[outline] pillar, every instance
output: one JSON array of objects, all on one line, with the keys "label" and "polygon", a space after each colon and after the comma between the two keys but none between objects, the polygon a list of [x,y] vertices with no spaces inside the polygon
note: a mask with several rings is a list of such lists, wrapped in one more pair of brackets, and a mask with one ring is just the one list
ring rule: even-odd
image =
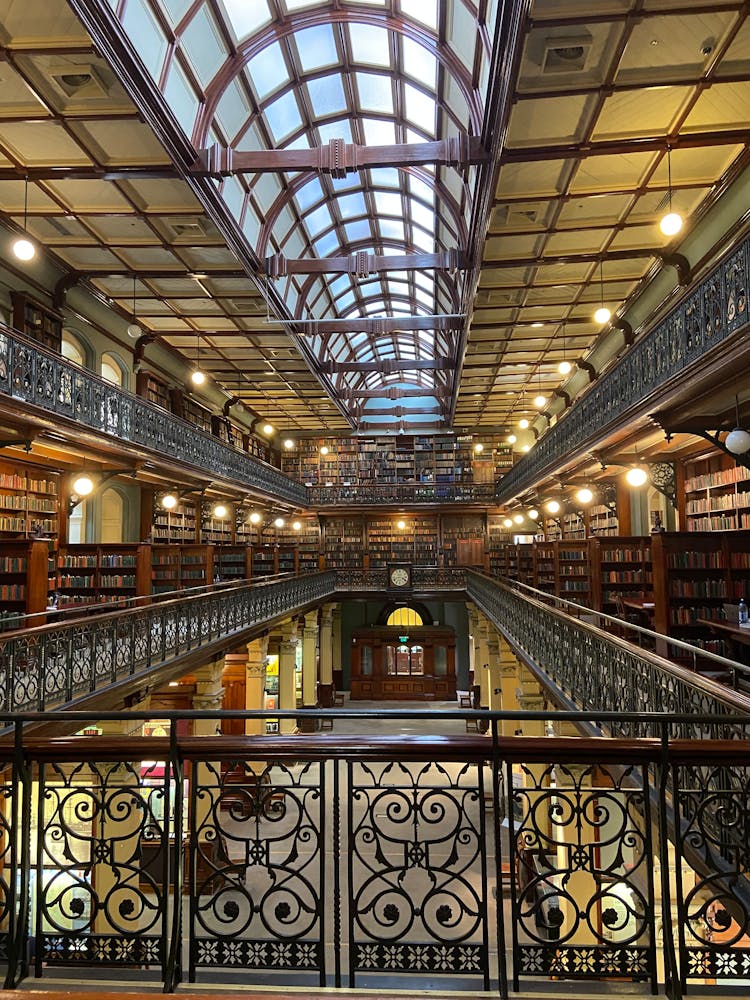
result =
[{"label": "pillar", "polygon": [[474,681],[476,666],[476,645],[478,641],[478,628],[479,614],[475,605],[472,604],[467,606],[468,629],[468,676],[467,683],[470,691]]},{"label": "pillar", "polygon": [[[519,710],[518,696],[520,663],[512,651],[505,638],[499,637],[499,657],[498,668],[501,705],[503,711],[510,712]],[[503,736],[512,736],[519,725],[511,719],[503,721],[501,731]]]},{"label": "pillar", "polygon": [[[488,636],[489,667],[486,672],[487,676],[488,707],[493,711],[501,711],[503,707],[502,703],[500,638],[497,632],[491,627]],[[502,736],[502,727],[498,724],[498,731]]]},{"label": "pillar", "polygon": [[479,707],[487,709],[489,705],[489,665],[490,655],[489,648],[490,624],[484,616],[480,616],[478,627],[478,646],[475,639],[475,662],[474,687],[479,687]]},{"label": "pillar", "polygon": [[333,662],[333,682],[336,690],[344,690],[343,669],[342,629],[341,610],[340,603],[333,606],[332,614],[333,624],[332,648]]},{"label": "pillar", "polygon": [[[200,711],[213,712],[220,711],[223,703],[224,689],[222,682],[222,677],[225,664],[224,655],[193,672],[196,678],[196,692],[193,697],[193,708]],[[220,728],[217,718],[209,718],[203,719],[194,719],[193,724],[193,736],[216,736]]]},{"label": "pillar", "polygon": [[[209,853],[211,841],[206,839],[206,830],[214,830],[218,824],[214,812],[215,805],[219,801],[222,784],[222,767],[220,761],[195,761],[191,771],[191,781],[196,782],[200,792],[196,797],[195,814],[192,819],[193,828],[196,832],[200,841],[199,850],[203,853]],[[225,656],[221,656],[194,671],[196,679],[196,691],[193,697],[193,709],[212,713],[221,710],[223,703],[224,689],[222,679],[225,663]],[[193,735],[208,737],[222,735],[219,720],[209,715],[206,719],[193,719]]]},{"label": "pillar", "polygon": [[[296,709],[296,651],[298,642],[296,621],[291,620],[282,624],[281,629],[282,638],[279,649],[279,709],[283,711],[292,711]],[[296,727],[295,719],[283,717],[280,721],[280,732],[284,734],[293,733]]]},{"label": "pillar", "polygon": [[[245,706],[247,710],[261,710],[264,706],[264,697],[266,658],[268,646],[268,636],[266,635],[247,643],[246,686]],[[247,719],[245,723],[245,735],[256,735],[265,734],[265,719]]]},{"label": "pillar", "polygon": [[302,694],[303,708],[314,708],[317,703],[317,653],[318,631],[318,614],[317,610],[304,615],[302,669]]},{"label": "pillar", "polygon": [[333,668],[333,605],[327,604],[321,608],[319,643],[319,682],[317,686],[317,703],[322,707],[333,707],[334,699]]}]

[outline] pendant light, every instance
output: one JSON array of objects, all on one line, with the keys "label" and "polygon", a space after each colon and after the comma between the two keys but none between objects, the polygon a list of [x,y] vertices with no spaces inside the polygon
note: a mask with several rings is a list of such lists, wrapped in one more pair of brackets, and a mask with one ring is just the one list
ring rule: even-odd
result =
[{"label": "pendant light", "polygon": [[625,476],[626,481],[630,486],[638,488],[644,485],[648,479],[648,472],[638,462],[636,448],[635,462],[627,472]]},{"label": "pendant light", "polygon": [[603,261],[600,260],[600,305],[596,310],[594,314],[594,319],[598,324],[602,325],[608,322],[612,315],[610,310],[605,306],[604,301],[603,270]]},{"label": "pendant light", "polygon": [[563,321],[562,326],[563,354],[563,360],[559,363],[558,368],[559,373],[566,377],[572,370],[572,365],[566,358],[566,321]]},{"label": "pendant light", "polygon": [[206,380],[206,376],[201,369],[200,362],[200,333],[197,336],[197,356],[196,367],[191,374],[191,381],[196,387],[204,384]]},{"label": "pendant light", "polygon": [[679,213],[672,211],[672,189],[671,166],[671,150],[668,143],[667,148],[668,184],[668,212],[661,219],[659,225],[662,233],[667,236],[671,237],[679,233],[683,225],[683,220]]},{"label": "pendant light", "polygon": [[750,433],[740,427],[740,420],[738,396],[735,396],[736,408],[736,425],[734,429],[728,433],[724,441],[724,445],[728,452],[734,455],[740,455],[744,454],[750,450]]},{"label": "pendant light", "polygon": [[15,256],[20,261],[27,262],[35,258],[36,250],[35,246],[28,237],[27,223],[28,211],[28,175],[26,175],[24,183],[24,220],[23,224],[24,236],[16,238],[12,245],[12,249]]},{"label": "pendant light", "polygon": [[126,331],[128,336],[133,339],[137,339],[141,337],[143,332],[141,326],[138,324],[136,316],[136,274],[133,272],[132,305],[132,314],[133,320],[127,327]]},{"label": "pendant light", "polygon": [[541,374],[541,360],[538,367],[538,393],[534,400],[534,406],[539,409],[541,409],[546,405],[547,401],[546,396],[542,393]]}]

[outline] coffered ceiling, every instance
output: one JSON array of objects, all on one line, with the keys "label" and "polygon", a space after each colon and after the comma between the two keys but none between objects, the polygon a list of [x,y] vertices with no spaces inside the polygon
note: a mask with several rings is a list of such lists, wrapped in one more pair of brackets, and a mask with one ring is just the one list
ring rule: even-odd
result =
[{"label": "coffered ceiling", "polygon": [[[707,256],[746,208],[731,209],[718,225],[708,213],[720,197],[743,205],[732,186],[748,163],[750,116],[750,12],[746,3],[723,0],[513,0],[329,0],[88,0],[7,0],[0,24],[0,213],[10,228],[22,229],[27,176],[29,232],[61,268],[60,290],[81,282],[118,312],[121,331],[134,316],[145,332],[211,374],[229,393],[285,431],[503,429],[537,412],[531,400],[540,392],[560,409],[589,385],[589,374],[574,362],[624,349],[623,330],[593,322],[592,312],[603,300],[615,313],[615,325],[663,268],[675,275],[674,252]],[[342,175],[294,166],[339,139],[374,150],[368,167]],[[247,154],[267,151],[267,164],[232,172],[226,153],[216,169],[203,151],[212,147]],[[687,221],[682,233],[670,240],[657,227],[671,196],[672,205]],[[436,154],[436,143],[462,137],[468,141]],[[557,368],[563,359],[575,365],[566,377]],[[433,143],[423,163],[413,152]]]}]

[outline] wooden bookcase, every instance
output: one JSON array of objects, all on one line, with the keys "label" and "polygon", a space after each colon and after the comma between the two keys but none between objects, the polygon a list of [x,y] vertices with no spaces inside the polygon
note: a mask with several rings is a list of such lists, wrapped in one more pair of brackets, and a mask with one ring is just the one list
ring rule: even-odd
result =
[{"label": "wooden bookcase", "polygon": [[555,595],[557,588],[557,574],[555,544],[551,541],[536,541],[533,545],[534,585],[537,589]]},{"label": "wooden bookcase", "polygon": [[726,456],[721,455],[686,465],[685,498],[685,526],[689,532],[716,531],[733,531],[750,528],[750,470],[737,464]]},{"label": "wooden bookcase", "polygon": [[174,591],[180,589],[180,547],[176,545],[159,545],[152,548],[151,567],[152,593],[157,594]]},{"label": "wooden bookcase", "polygon": [[364,517],[358,516],[327,517],[322,521],[326,569],[360,568],[364,566],[372,565],[370,551],[366,549]]},{"label": "wooden bookcase", "polygon": [[180,558],[179,562],[180,580],[180,588],[190,588],[208,585],[214,583],[214,546],[205,544],[186,544],[179,547]]},{"label": "wooden bookcase", "polygon": [[234,506],[228,503],[224,505],[227,509],[227,516],[223,518],[218,518],[213,515],[214,503],[204,504],[201,522],[200,539],[201,543],[220,546],[233,544],[236,540],[235,535],[235,523]]},{"label": "wooden bookcase", "polygon": [[[0,627],[4,630],[22,626],[17,617],[24,614],[42,614],[46,609],[49,589],[48,576],[48,542],[44,540],[20,540],[16,541],[3,541],[0,547]],[[44,624],[44,618],[39,618],[32,623],[38,625]]]},{"label": "wooden bookcase", "polygon": [[214,551],[214,571],[221,581],[250,579],[252,572],[252,547],[247,544],[236,544],[234,545],[221,545],[216,547]]},{"label": "wooden bookcase", "polygon": [[171,388],[169,392],[171,407],[173,413],[204,431],[211,434],[211,421],[212,415],[211,411],[187,394],[182,388]]},{"label": "wooden bookcase", "polygon": [[592,582],[590,549],[588,540],[578,541],[566,538],[555,543],[557,596],[591,607],[592,593]]},{"label": "wooden bookcase", "polygon": [[133,597],[148,595],[151,590],[151,546],[144,544],[84,544],[63,545],[58,552],[58,588],[60,596],[59,607],[64,608],[78,605],[116,603]]},{"label": "wooden bookcase", "polygon": [[13,325],[15,329],[24,334],[52,352],[59,354],[61,350],[62,334],[62,314],[38,301],[24,292],[12,291],[11,295],[13,310]]},{"label": "wooden bookcase", "polygon": [[18,464],[1,462],[0,467],[0,540],[15,536],[30,537],[43,535],[49,538],[56,538],[58,531],[58,511],[60,479],[58,474]]},{"label": "wooden bookcase", "polygon": [[168,511],[155,501],[153,516],[152,537],[154,544],[188,544],[196,542],[197,520],[197,508],[194,502],[183,501],[174,510]]},{"label": "wooden bookcase", "polygon": [[592,591],[594,609],[617,616],[620,600],[631,597],[653,601],[654,584],[651,557],[651,536],[601,536],[590,539],[593,584]]},{"label": "wooden bookcase", "polygon": [[136,391],[137,395],[153,404],[166,410],[170,410],[170,388],[166,382],[148,370],[140,370],[136,376]]}]

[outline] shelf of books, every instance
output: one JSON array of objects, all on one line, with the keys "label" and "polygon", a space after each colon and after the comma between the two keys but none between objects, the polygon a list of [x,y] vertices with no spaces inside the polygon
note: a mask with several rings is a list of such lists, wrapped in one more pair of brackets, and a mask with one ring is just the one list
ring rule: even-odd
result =
[{"label": "shelf of books", "polygon": [[[45,611],[48,601],[48,543],[44,540],[22,540],[18,541],[3,541],[0,547],[0,628],[8,630],[21,625],[19,616],[25,614],[38,614]],[[35,625],[44,624],[44,618],[33,621]]]},{"label": "shelf of books", "polygon": [[591,605],[592,589],[591,563],[589,542],[585,540],[581,541],[566,538],[556,543],[556,567],[557,593],[559,597],[589,606]]},{"label": "shelf of books", "polygon": [[360,568],[366,565],[365,530],[364,518],[355,516],[328,517],[323,521],[325,542],[325,563],[326,569],[339,569]]},{"label": "shelf of books", "polygon": [[50,538],[57,537],[58,530],[59,474],[3,462],[0,466],[0,536],[4,540],[9,536],[25,537],[44,536]]},{"label": "shelf of books", "polygon": [[214,550],[214,566],[215,576],[220,581],[238,581],[251,578],[252,569],[252,547],[247,544],[238,544],[234,545],[224,545],[216,546]]},{"label": "shelf of books", "polygon": [[442,515],[442,556],[444,566],[483,566],[485,545],[485,519],[481,513],[460,515]]},{"label": "shelf of books", "polygon": [[252,553],[252,578],[256,579],[280,574],[297,572],[297,553],[296,546],[273,543],[253,546]]},{"label": "shelf of books", "polygon": [[518,581],[529,586],[535,586],[534,547],[534,543],[520,543],[515,546],[516,552],[517,577]]},{"label": "shelf of books", "polygon": [[168,511],[156,503],[154,507],[152,537],[155,544],[186,544],[195,543],[196,537],[196,505],[192,502],[182,501],[174,510]]},{"label": "shelf of books", "polygon": [[616,511],[602,503],[591,508],[589,514],[589,529],[591,534],[595,536],[606,536],[617,535],[619,528],[619,523]]},{"label": "shelf of books", "polygon": [[[226,545],[232,544],[235,540],[235,532],[234,507],[230,504],[218,505],[214,503],[208,503],[204,505],[201,526],[200,539],[203,544]],[[226,513],[220,517],[216,516],[217,507],[223,506]]]},{"label": "shelf of books", "polygon": [[750,528],[750,469],[735,464],[723,455],[688,465],[687,470],[692,473],[685,481],[685,513],[687,530],[692,532],[711,531],[729,531]]},{"label": "shelf of books", "polygon": [[180,588],[187,588],[203,586],[213,583],[215,578],[213,561],[214,547],[206,544],[188,544],[179,546],[180,560]]},{"label": "shelf of books", "polygon": [[554,595],[557,589],[556,572],[555,543],[550,541],[538,541],[533,544],[534,585],[537,589]]},{"label": "shelf of books", "polygon": [[117,604],[132,598],[149,594],[151,581],[151,546],[144,544],[83,544],[62,545],[58,553],[58,575],[59,609],[90,604]]},{"label": "shelf of books", "polygon": [[53,352],[59,354],[61,350],[62,330],[62,314],[47,306],[23,292],[17,291],[12,291],[11,296],[13,307],[13,322],[14,328]]},{"label": "shelf of books", "polygon": [[653,602],[654,587],[651,554],[651,536],[598,536],[590,540],[593,584],[593,609],[621,617],[624,609],[621,602],[628,597]]},{"label": "shelf of books", "polygon": [[180,589],[180,547],[176,545],[159,545],[152,547],[151,560],[151,590],[154,595],[173,591]]}]

